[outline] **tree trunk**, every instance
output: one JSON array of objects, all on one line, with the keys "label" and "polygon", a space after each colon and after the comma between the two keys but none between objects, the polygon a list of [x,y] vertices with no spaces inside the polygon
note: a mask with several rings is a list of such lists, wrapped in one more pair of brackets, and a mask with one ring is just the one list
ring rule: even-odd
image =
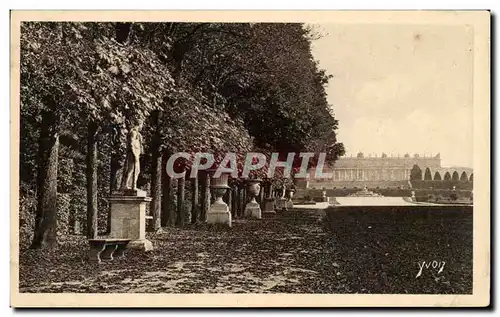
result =
[{"label": "tree trunk", "polygon": [[240,200],[238,196],[238,191],[237,187],[233,185],[230,189],[232,191],[232,195],[233,199],[232,198],[231,213],[233,218],[237,217],[239,206],[239,202]]},{"label": "tree trunk", "polygon": [[176,222],[176,213],[177,207],[174,203],[174,199],[176,183],[177,179],[171,179],[170,177],[171,184],[169,188],[169,194],[168,192],[169,202],[168,210],[169,212],[169,225],[171,226],[175,226]]},{"label": "tree trunk", "polygon": [[166,172],[166,164],[169,157],[168,153],[164,152],[162,159],[162,167],[161,171],[162,177],[162,192],[161,215],[161,226],[163,227],[167,226],[170,222],[169,221],[169,210],[171,203],[171,195],[170,197],[171,189],[171,180],[170,176]]},{"label": "tree trunk", "polygon": [[153,136],[152,149],[152,160],[151,189],[152,201],[150,207],[150,212],[153,218],[153,228],[154,232],[158,231],[161,227],[161,188],[162,168],[161,141],[161,137],[158,132],[159,126],[159,112],[155,111],[153,114],[154,118],[154,123],[156,127],[155,135]]},{"label": "tree trunk", "polygon": [[[120,145],[119,141],[115,138],[119,137],[115,135],[113,138],[112,145],[110,160],[110,190],[109,194],[112,195],[118,187],[118,171],[120,170],[122,163],[119,153],[118,149]],[[109,234],[111,231],[111,204],[108,208],[107,223],[106,234]]]},{"label": "tree trunk", "polygon": [[191,201],[192,199],[191,218],[191,223],[194,224],[197,222],[199,211],[199,201],[198,182],[198,178],[197,176],[191,180],[192,188],[192,194]]},{"label": "tree trunk", "polygon": [[176,84],[180,84],[183,63],[183,59],[186,52],[185,45],[182,43],[175,43],[174,45],[172,57],[173,57],[173,66],[172,77],[174,80]]},{"label": "tree trunk", "polygon": [[97,125],[92,122],[88,124],[87,134],[86,174],[87,188],[87,236],[89,239],[96,238],[98,234],[98,229],[97,225],[98,215],[97,190],[97,167],[98,163],[97,156]]},{"label": "tree trunk", "polygon": [[[110,188],[109,193],[111,196],[116,189],[116,184],[117,174],[120,167],[119,160],[116,154],[115,153],[111,153],[110,164]],[[111,205],[109,205],[108,208],[107,219],[107,223],[106,234],[109,234],[111,231]]]},{"label": "tree trunk", "polygon": [[118,171],[120,170],[121,166],[120,160],[119,156],[115,153],[114,152],[111,154],[110,161],[110,194],[111,194],[116,190],[118,189]]},{"label": "tree trunk", "polygon": [[244,184],[241,188],[241,202],[240,217],[243,217],[245,214],[245,208],[247,204],[247,199],[246,184]]},{"label": "tree trunk", "polygon": [[161,172],[162,161],[162,157],[160,151],[153,150],[152,157],[152,167],[151,190],[152,200],[150,210],[151,214],[153,218],[153,229],[155,232],[161,228],[161,197],[162,193],[161,180],[162,170]]},{"label": "tree trunk", "polygon": [[261,187],[258,198],[260,207],[262,210],[264,207],[264,187]]},{"label": "tree trunk", "polygon": [[204,173],[202,180],[203,181],[202,186],[201,206],[201,210],[200,219],[202,222],[206,221],[206,215],[209,210],[210,206],[210,176],[208,173]]},{"label": "tree trunk", "polygon": [[177,192],[177,212],[178,218],[176,222],[176,224],[181,226],[182,228],[185,224],[187,215],[186,214],[186,210],[184,206],[185,196],[185,177],[183,177],[178,179]]},{"label": "tree trunk", "polygon": [[51,112],[44,112],[42,115],[42,120],[37,161],[37,208],[35,218],[34,238],[30,247],[34,249],[48,247],[53,247],[57,245],[57,184],[58,162],[59,138],[57,130],[57,117]]},{"label": "tree trunk", "polygon": [[233,197],[232,193],[232,189],[230,187],[227,191],[227,204],[230,209],[230,213],[232,213],[233,212],[232,207]]}]

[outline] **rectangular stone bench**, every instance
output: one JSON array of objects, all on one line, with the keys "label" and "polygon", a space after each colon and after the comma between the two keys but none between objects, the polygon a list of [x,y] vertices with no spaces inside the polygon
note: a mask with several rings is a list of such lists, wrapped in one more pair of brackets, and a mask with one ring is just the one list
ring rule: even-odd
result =
[{"label": "rectangular stone bench", "polygon": [[103,238],[101,239],[89,239],[90,250],[89,259],[90,262],[99,263],[102,261],[110,261],[114,258],[118,258],[123,257],[126,248],[131,239],[119,239]]}]

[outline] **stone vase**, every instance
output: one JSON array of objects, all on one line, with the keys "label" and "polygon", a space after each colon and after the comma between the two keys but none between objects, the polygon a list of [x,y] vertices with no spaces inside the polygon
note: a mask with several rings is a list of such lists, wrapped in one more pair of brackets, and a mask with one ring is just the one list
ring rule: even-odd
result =
[{"label": "stone vase", "polygon": [[210,182],[210,186],[212,194],[215,199],[215,201],[211,204],[206,216],[206,222],[209,224],[221,224],[226,225],[230,227],[232,226],[232,220],[230,211],[228,205],[223,201],[223,197],[228,189],[230,188],[228,184],[228,179],[229,175],[224,173],[219,176],[221,177],[214,178],[215,171],[209,171],[211,179]]},{"label": "stone vase", "polygon": [[327,202],[328,200],[327,194],[326,190],[323,190],[322,193],[322,200],[323,202]]},{"label": "stone vase", "polygon": [[288,199],[286,203],[286,208],[289,209],[293,208],[293,203],[292,199],[294,195],[295,191],[294,189],[289,189],[288,192]]},{"label": "stone vase", "polygon": [[272,184],[268,181],[267,184],[268,188],[268,192],[267,197],[266,196],[263,200],[263,208],[262,213],[276,213],[275,208],[275,199],[273,196],[273,188]]},{"label": "stone vase", "polygon": [[260,219],[262,218],[262,214],[260,206],[256,199],[260,192],[261,188],[260,186],[261,180],[257,179],[246,179],[247,189],[247,194],[250,200],[246,205],[245,210],[245,214],[244,212],[245,217]]}]

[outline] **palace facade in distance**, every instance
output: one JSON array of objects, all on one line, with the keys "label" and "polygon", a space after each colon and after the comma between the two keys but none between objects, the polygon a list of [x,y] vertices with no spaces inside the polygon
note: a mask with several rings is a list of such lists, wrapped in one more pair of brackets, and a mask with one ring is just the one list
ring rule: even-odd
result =
[{"label": "palace facade in distance", "polygon": [[355,157],[342,157],[337,160],[332,167],[325,167],[322,173],[333,173],[331,178],[324,179],[314,177],[316,170],[313,168],[309,170],[309,179],[299,181],[296,185],[300,188],[322,189],[364,187],[374,188],[378,187],[383,188],[393,187],[402,188],[408,188],[411,186],[409,182],[412,168],[416,165],[422,170],[422,180],[457,180],[467,181],[472,180],[472,168],[462,167],[442,167],[440,154],[432,156],[421,156],[417,154],[411,156],[408,154],[401,156],[388,156],[386,155],[365,157],[361,152]]}]

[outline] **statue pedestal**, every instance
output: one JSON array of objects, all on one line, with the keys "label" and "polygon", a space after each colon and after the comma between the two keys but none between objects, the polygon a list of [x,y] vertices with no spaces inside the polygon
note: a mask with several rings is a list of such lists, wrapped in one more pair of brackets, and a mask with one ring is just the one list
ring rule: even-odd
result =
[{"label": "statue pedestal", "polygon": [[285,198],[278,198],[276,201],[276,209],[280,211],[286,210],[287,206],[286,207],[287,199]]},{"label": "statue pedestal", "polygon": [[212,204],[211,205],[209,210],[206,215],[206,222],[209,224],[221,224],[228,225],[230,228],[232,225],[231,212],[230,214],[229,208],[227,204],[223,202],[221,203],[217,201]]},{"label": "statue pedestal", "polygon": [[111,210],[111,230],[109,238],[126,239],[131,239],[128,248],[144,251],[149,251],[153,249],[152,243],[145,238],[146,224],[146,203],[150,202],[151,198],[146,196],[146,192],[139,190],[126,190],[122,192],[114,193],[109,199]]},{"label": "statue pedestal", "polygon": [[264,201],[264,210],[262,210],[262,213],[276,213],[276,211],[274,209],[275,199],[273,198],[265,198]]},{"label": "statue pedestal", "polygon": [[262,218],[262,214],[261,209],[258,203],[254,201],[248,202],[245,208],[245,212],[244,213],[245,217],[260,219]]}]

